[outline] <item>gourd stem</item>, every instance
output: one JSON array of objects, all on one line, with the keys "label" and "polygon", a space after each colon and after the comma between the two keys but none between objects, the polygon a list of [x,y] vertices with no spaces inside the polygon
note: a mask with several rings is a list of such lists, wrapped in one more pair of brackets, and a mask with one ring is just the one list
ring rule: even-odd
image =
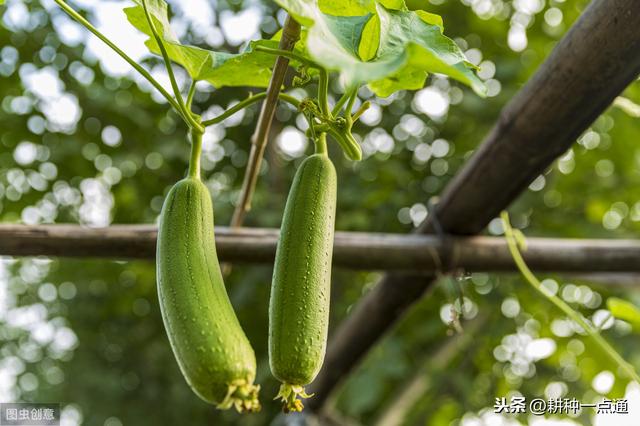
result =
[{"label": "gourd stem", "polygon": [[[237,112],[265,98],[266,98],[267,92],[261,92],[245,99],[214,118],[203,121],[201,124],[205,127],[219,123],[228,118]],[[288,103],[297,108],[299,107],[299,102],[295,97],[282,93],[278,93],[278,99]]]},{"label": "gourd stem", "polygon": [[323,132],[318,135],[318,137],[315,141],[315,153],[317,154],[328,155],[326,136],[326,133]]},{"label": "gourd stem", "polygon": [[370,108],[371,104],[371,102],[369,101],[365,101],[356,112],[355,112],[351,118],[353,122],[357,121],[366,110]]},{"label": "gourd stem", "polygon": [[344,105],[349,98],[351,93],[350,91],[346,91],[336,103],[333,109],[332,110],[332,114],[333,116],[337,116]]},{"label": "gourd stem", "polygon": [[189,111],[191,111],[191,110],[193,99],[195,92],[197,80],[193,79],[190,85],[188,93],[186,102],[186,106]]},{"label": "gourd stem", "polygon": [[330,119],[332,118],[332,114],[329,107],[328,98],[328,86],[329,82],[328,77],[328,72],[324,69],[320,69],[319,72],[318,95],[318,101],[321,111],[324,115]]},{"label": "gourd stem", "polygon": [[353,107],[357,98],[357,89],[354,89],[351,93],[349,99],[345,108],[345,117],[348,123],[351,124],[352,122],[352,113]]},{"label": "gourd stem", "polygon": [[203,132],[199,131],[198,129],[192,128],[190,133],[191,137],[192,146],[191,147],[191,154],[188,173],[189,178],[192,178],[200,180],[200,162],[202,147],[202,140]]},{"label": "gourd stem", "polygon": [[146,19],[153,36],[164,60],[166,70],[168,74],[175,98],[178,104],[181,114],[184,118],[186,123],[189,127],[197,129],[201,131],[203,130],[198,121],[193,116],[191,112],[186,106],[179,89],[172,67],[171,60],[165,47],[163,40],[157,31],[147,6],[146,0],[142,0],[142,4]]}]

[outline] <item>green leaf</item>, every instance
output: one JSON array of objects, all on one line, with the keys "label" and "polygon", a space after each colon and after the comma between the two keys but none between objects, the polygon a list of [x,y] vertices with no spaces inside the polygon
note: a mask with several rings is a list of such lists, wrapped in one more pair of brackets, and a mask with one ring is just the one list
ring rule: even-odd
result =
[{"label": "green leaf", "polygon": [[614,317],[618,318],[631,323],[635,330],[640,330],[640,310],[637,306],[625,300],[619,298],[611,297],[607,301],[607,307],[611,312]]},{"label": "green leaf", "polygon": [[336,16],[358,16],[365,15],[372,10],[371,5],[372,1],[368,0],[346,0],[340,1],[324,0],[319,0],[319,8],[323,13]]},{"label": "green leaf", "polygon": [[378,49],[380,34],[380,30],[379,19],[377,15],[373,15],[366,25],[363,30],[360,43],[358,50],[358,54],[361,60],[368,61],[374,59]]},{"label": "green leaf", "polygon": [[[447,75],[472,87],[479,95],[484,96],[486,89],[482,81],[474,74],[475,66],[467,61],[463,53],[454,42],[443,34],[442,19],[436,15],[421,11],[408,11],[403,1],[393,0],[380,1],[352,0],[345,2],[332,0],[294,0],[275,0],[308,29],[307,48],[309,56],[326,68],[339,72],[345,84],[350,87],[365,83],[379,96],[387,96],[398,90],[422,88],[428,73],[439,73]],[[329,14],[328,11],[345,14],[341,15]]]},{"label": "green leaf", "polygon": [[[326,14],[337,16],[360,16],[375,12],[375,0],[343,0],[339,1],[333,0],[319,0],[318,4],[321,11]],[[379,0],[380,3],[389,9],[400,10],[407,10],[404,0]]]},{"label": "green leaf", "polygon": [[[351,16],[337,17],[329,15],[324,16],[327,30],[335,37],[335,41],[340,44],[343,49],[351,55],[358,56],[359,47],[361,43],[361,37],[365,26],[373,15],[368,14],[363,16]],[[310,42],[308,37],[307,46]]]},{"label": "green leaf", "polygon": [[444,30],[443,20],[441,16],[434,14],[421,10],[414,11],[422,20],[428,24],[438,26],[442,33]]},{"label": "green leaf", "polygon": [[[238,54],[219,52],[182,44],[172,31],[169,23],[167,5],[164,0],[147,0],[146,4],[156,29],[164,43],[170,59],[183,67],[193,79],[207,81],[216,87],[231,86],[243,86],[266,87],[269,81],[274,60],[273,56],[266,53],[254,51],[256,44],[272,48],[277,48],[277,42],[264,40],[253,42],[242,52]],[[160,51],[147,21],[141,0],[134,0],[136,6],[124,8],[128,21],[137,29],[150,37],[145,43],[151,52],[159,55]]]}]

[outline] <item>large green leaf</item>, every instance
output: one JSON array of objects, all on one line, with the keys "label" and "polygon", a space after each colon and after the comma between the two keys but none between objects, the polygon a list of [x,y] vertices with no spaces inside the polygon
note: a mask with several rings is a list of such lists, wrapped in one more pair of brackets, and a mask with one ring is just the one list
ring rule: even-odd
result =
[{"label": "large green leaf", "polygon": [[[242,86],[267,87],[274,59],[272,55],[254,50],[257,44],[273,48],[277,48],[277,42],[264,40],[253,42],[242,52],[238,54],[214,51],[192,46],[181,44],[171,29],[169,22],[166,2],[162,0],[146,0],[147,8],[156,28],[166,48],[169,58],[174,62],[182,65],[193,79],[207,81],[216,87],[231,86]],[[133,0],[137,5],[123,9],[131,25],[150,37],[145,43],[151,52],[159,55],[160,51],[145,15],[141,0]]]},{"label": "large green leaf", "polygon": [[[311,58],[330,70],[338,71],[347,87],[367,83],[378,96],[387,96],[398,90],[422,88],[429,72],[442,73],[469,85],[479,94],[484,94],[484,84],[474,75],[473,68],[453,41],[443,35],[441,17],[422,11],[408,11],[403,0],[277,0],[277,2],[307,28],[305,48]],[[254,50],[257,45],[277,47],[276,42],[263,40],[250,43],[244,51],[237,54],[219,52],[182,44],[171,30],[165,0],[147,0],[147,9],[172,61],[184,67],[193,79],[208,81],[216,87],[229,86],[244,86],[267,87],[274,59],[272,55]],[[161,54],[146,18],[141,0],[133,0],[137,5],[125,9],[128,20],[138,29],[150,37],[145,43],[152,53]]]},{"label": "large green leaf", "polygon": [[[372,1],[362,0],[352,0],[345,2],[328,0],[275,0],[308,29],[307,48],[309,55],[316,61],[329,69],[338,71],[348,87],[368,82],[372,90],[380,96],[387,96],[395,91],[405,89],[417,89],[423,86],[428,72],[445,74],[470,86],[480,95],[485,95],[485,86],[474,73],[475,67],[467,61],[463,53],[454,42],[443,34],[442,21],[438,16],[421,11],[408,11],[401,0]],[[340,12],[345,15],[328,14]]]}]

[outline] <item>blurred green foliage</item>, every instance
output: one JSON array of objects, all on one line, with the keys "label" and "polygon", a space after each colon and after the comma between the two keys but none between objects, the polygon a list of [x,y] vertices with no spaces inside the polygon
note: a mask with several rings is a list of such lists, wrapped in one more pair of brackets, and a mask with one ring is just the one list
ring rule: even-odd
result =
[{"label": "blurred green foliage", "polygon": [[[220,412],[198,400],[182,379],[165,336],[156,299],[154,262],[142,261],[1,258],[0,273],[0,401],[61,401],[68,425],[269,424],[279,406],[270,400],[277,390],[267,362],[267,311],[271,267],[237,264],[226,282],[232,301],[257,354],[264,409],[260,414],[241,416],[231,412]],[[86,42],[68,46],[59,32],[61,12],[46,2],[8,0],[0,9],[0,222],[77,223],[101,227],[113,223],[154,223],[168,188],[185,174],[188,156],[186,129],[173,112],[129,76],[108,76],[99,62],[85,51]],[[603,371],[618,372],[600,352],[516,275],[461,274],[454,280],[444,279],[377,345],[337,392],[332,406],[341,415],[363,424],[374,424],[409,383],[422,375],[430,383],[405,412],[404,424],[459,425],[491,413],[495,398],[519,393],[529,398],[559,396],[590,402],[599,398],[598,390],[611,397],[624,395],[626,382],[618,376],[610,389],[594,388],[593,378]],[[373,99],[373,112],[356,128],[367,157],[358,164],[344,159],[337,145],[329,147],[339,178],[337,230],[407,232],[425,218],[427,201],[436,197],[485,136],[507,101],[519,90],[586,6],[586,0],[517,1],[487,0],[431,0],[426,7],[444,18],[446,32],[484,72],[492,96],[484,101],[462,86],[439,77],[429,79],[427,92],[403,92],[388,99]],[[640,182],[639,120],[615,106],[597,120],[572,149],[531,186],[512,207],[513,223],[529,235],[565,237],[634,237],[640,227],[640,204],[635,189]],[[212,192],[218,225],[228,224],[241,182],[257,113],[254,106],[241,117],[211,130],[203,159],[204,177]],[[290,183],[301,152],[288,151],[282,132],[291,134],[297,122],[294,111],[284,105],[278,109],[277,119],[247,226],[278,227]],[[601,316],[609,295],[640,303],[640,295],[632,289],[554,276],[545,282],[587,317]],[[334,270],[331,327],[335,328],[379,277],[379,273]],[[481,317],[485,322],[467,347],[447,357],[444,368],[430,369],[430,359],[451,339],[450,308],[458,302],[457,285],[463,291],[462,328]],[[628,323],[605,321],[604,334],[629,361],[640,368],[640,346]],[[249,89],[202,91],[195,98],[195,107],[203,111],[244,98]],[[273,35],[279,15],[270,1],[259,4],[264,38]],[[218,22],[257,4],[220,0],[214,3]],[[530,358],[529,343],[551,338],[555,349],[541,360]],[[54,99],[38,93],[28,82],[43,69],[48,77],[34,80],[45,89],[61,85]],[[196,26],[185,21],[186,41],[206,45]],[[634,83],[623,96],[640,104],[640,84]],[[593,412],[586,409],[576,421],[580,424],[591,424]],[[500,234],[500,225],[493,221],[488,232]],[[149,57],[144,64],[154,68],[161,62]],[[410,7],[425,6],[423,1],[409,0]],[[220,49],[238,49],[222,40]],[[526,424],[527,416],[509,416]]]}]

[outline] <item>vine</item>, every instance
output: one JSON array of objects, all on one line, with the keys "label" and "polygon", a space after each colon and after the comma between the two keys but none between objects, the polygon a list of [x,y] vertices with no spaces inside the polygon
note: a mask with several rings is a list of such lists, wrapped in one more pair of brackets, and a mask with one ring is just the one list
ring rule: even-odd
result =
[{"label": "vine", "polygon": [[539,293],[553,304],[583,329],[614,363],[620,367],[630,379],[640,383],[640,377],[632,365],[625,360],[602,336],[597,328],[565,302],[554,294],[546,289],[529,268],[524,260],[520,250],[525,247],[525,240],[523,235],[518,230],[514,230],[511,226],[508,213],[503,211],[501,215],[505,233],[505,238],[512,257],[518,269],[526,281]]}]

